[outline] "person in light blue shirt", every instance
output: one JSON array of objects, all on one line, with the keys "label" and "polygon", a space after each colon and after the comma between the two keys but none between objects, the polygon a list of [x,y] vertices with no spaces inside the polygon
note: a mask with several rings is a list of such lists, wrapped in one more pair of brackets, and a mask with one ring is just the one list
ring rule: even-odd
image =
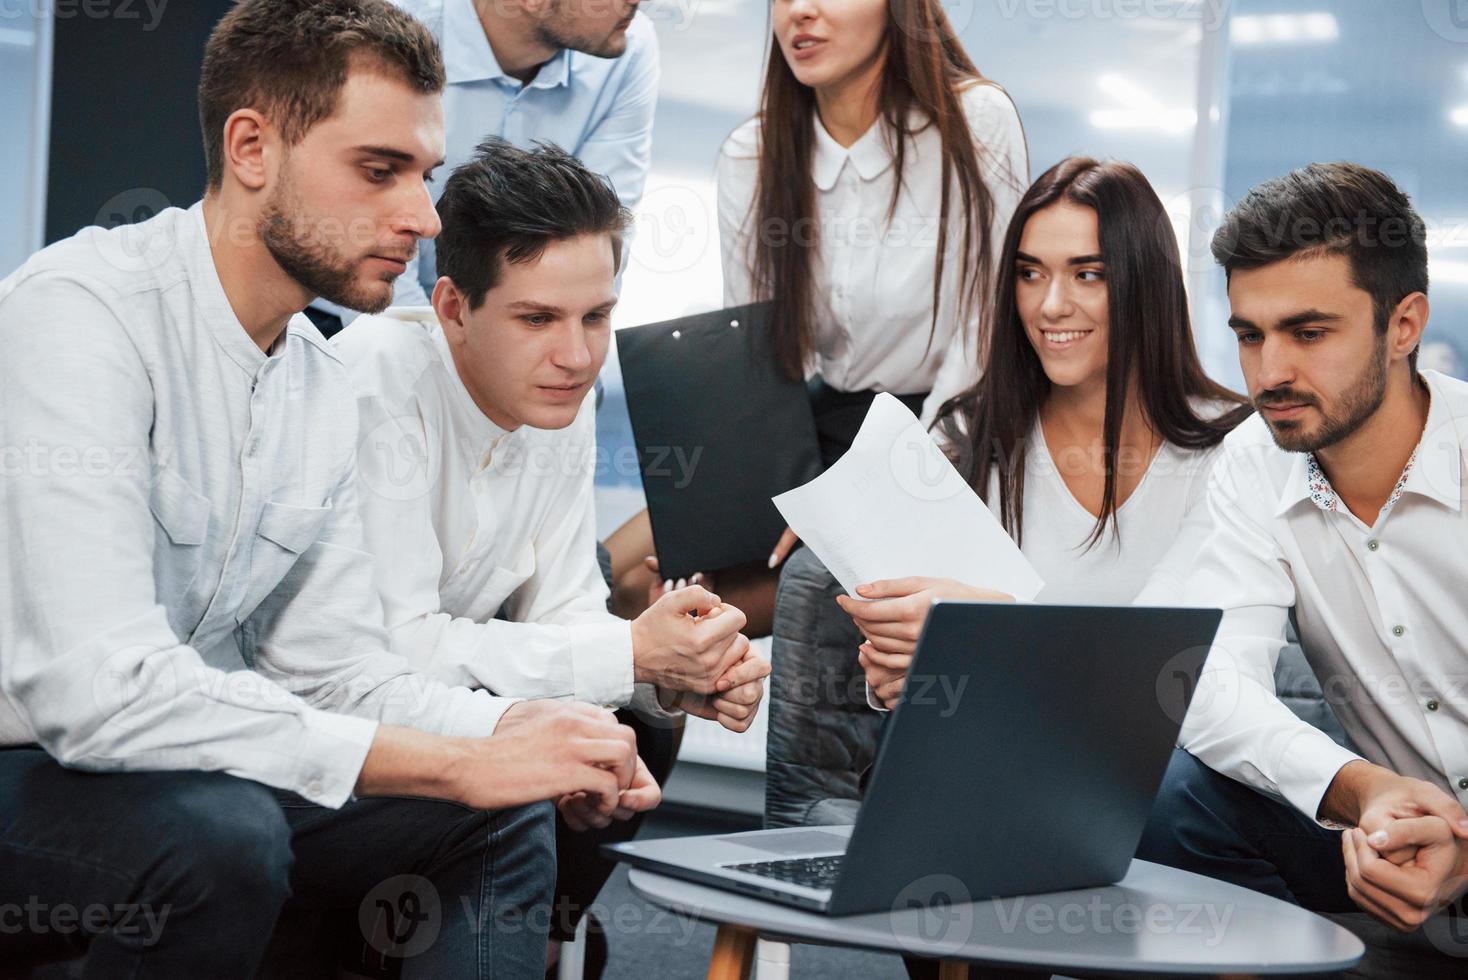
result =
[{"label": "person in light blue shirt", "polygon": [[[623,205],[633,211],[642,196],[651,157],[652,130],[659,79],[659,50],[652,22],[637,12],[638,0],[611,0],[593,5],[556,0],[510,4],[493,0],[392,0],[398,6],[424,23],[442,45],[447,78],[444,100],[448,171],[468,161],[484,138],[495,135],[523,148],[538,140],[553,143],[580,159],[590,170],[607,176]],[[418,261],[397,281],[396,306],[427,305],[437,277],[433,243],[421,242]]]}]

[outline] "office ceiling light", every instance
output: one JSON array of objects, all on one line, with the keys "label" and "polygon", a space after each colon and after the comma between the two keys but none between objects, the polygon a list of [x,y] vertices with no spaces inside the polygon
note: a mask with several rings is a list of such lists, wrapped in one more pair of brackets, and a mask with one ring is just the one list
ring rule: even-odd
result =
[{"label": "office ceiling light", "polygon": [[1453,123],[1460,126],[1468,127],[1468,104],[1452,110],[1450,114],[1450,118]]},{"label": "office ceiling light", "polygon": [[1236,16],[1231,23],[1231,38],[1236,44],[1244,45],[1323,43],[1336,41],[1339,37],[1339,23],[1333,14],[1325,12]]},{"label": "office ceiling light", "polygon": [[1098,80],[1099,88],[1120,103],[1121,107],[1096,110],[1090,113],[1089,120],[1094,128],[1109,130],[1131,130],[1158,129],[1170,133],[1182,133],[1194,128],[1197,122],[1197,110],[1166,107],[1140,86],[1117,74],[1105,74]]}]

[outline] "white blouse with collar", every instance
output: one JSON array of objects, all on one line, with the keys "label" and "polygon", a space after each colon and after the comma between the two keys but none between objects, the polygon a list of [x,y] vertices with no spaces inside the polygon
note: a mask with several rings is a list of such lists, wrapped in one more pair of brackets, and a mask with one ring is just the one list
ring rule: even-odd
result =
[{"label": "white blouse with collar", "polygon": [[[950,196],[950,227],[936,330],[933,334],[932,301],[940,213],[941,165],[939,133],[931,126],[910,137],[897,211],[888,219],[895,176],[892,134],[880,119],[848,149],[835,142],[817,118],[812,178],[816,186],[818,257],[813,269],[817,348],[807,370],[841,391],[879,390],[904,395],[931,391],[921,416],[928,423],[946,398],[967,388],[978,377],[977,323],[958,323],[962,234],[960,197],[955,184]],[[1026,144],[1017,109],[1002,88],[982,82],[964,91],[962,103],[979,150],[983,177],[995,203],[990,247],[996,264],[1011,217],[1030,180]],[[726,305],[739,305],[757,300],[750,267],[761,122],[756,116],[736,129],[722,146],[717,169],[719,219]],[[798,228],[770,228],[765,233],[796,242],[808,231]]]}]

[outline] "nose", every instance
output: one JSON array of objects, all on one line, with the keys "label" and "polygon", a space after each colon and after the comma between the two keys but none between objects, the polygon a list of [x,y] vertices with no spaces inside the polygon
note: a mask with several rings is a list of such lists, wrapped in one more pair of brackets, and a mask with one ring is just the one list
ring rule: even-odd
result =
[{"label": "nose", "polygon": [[1286,344],[1280,343],[1271,337],[1266,337],[1259,345],[1257,357],[1257,371],[1255,382],[1258,390],[1269,390],[1292,384],[1296,379],[1297,372]]},{"label": "nose", "polygon": [[420,239],[431,239],[437,237],[442,226],[426,182],[419,179],[404,181],[404,193],[406,197],[395,216],[393,232],[403,235],[411,235]]},{"label": "nose", "polygon": [[578,322],[568,325],[553,353],[552,360],[557,367],[571,372],[583,372],[591,366],[593,360],[584,329]]},{"label": "nose", "polygon": [[1073,305],[1067,291],[1064,277],[1053,277],[1047,287],[1041,309],[1041,313],[1047,320],[1054,321],[1060,320],[1073,313]]},{"label": "nose", "polygon": [[789,0],[789,9],[788,14],[792,21],[799,23],[805,23],[814,18],[817,12],[816,5],[812,0]]}]

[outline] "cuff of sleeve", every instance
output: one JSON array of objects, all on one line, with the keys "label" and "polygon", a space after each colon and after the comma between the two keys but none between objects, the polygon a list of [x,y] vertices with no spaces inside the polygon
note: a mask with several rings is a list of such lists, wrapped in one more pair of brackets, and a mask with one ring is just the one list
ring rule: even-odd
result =
[{"label": "cuff of sleeve", "polygon": [[633,655],[631,625],[628,621],[609,617],[609,622],[568,625],[572,655],[573,687],[575,700],[595,704],[620,707],[629,703],[634,693]]},{"label": "cuff of sleeve", "polygon": [[301,714],[304,729],[298,746],[301,763],[292,789],[311,802],[330,809],[338,809],[351,798],[378,727],[375,720],[311,709]]},{"label": "cuff of sleeve", "polygon": [[441,733],[449,737],[484,738],[491,736],[506,712],[515,704],[524,699],[495,696],[482,689],[472,691],[465,703],[458,705]]},{"label": "cuff of sleeve", "polygon": [[1338,744],[1323,733],[1312,729],[1308,732],[1302,732],[1300,741],[1290,741],[1288,752],[1281,755],[1281,772],[1277,784],[1282,796],[1309,819],[1324,827],[1334,826],[1318,819],[1320,805],[1331,783],[1345,765],[1362,757]]},{"label": "cuff of sleeve", "polygon": [[876,699],[869,684],[864,684],[866,695],[866,700],[869,707],[881,713],[887,713],[891,710],[887,708],[877,699]]}]

